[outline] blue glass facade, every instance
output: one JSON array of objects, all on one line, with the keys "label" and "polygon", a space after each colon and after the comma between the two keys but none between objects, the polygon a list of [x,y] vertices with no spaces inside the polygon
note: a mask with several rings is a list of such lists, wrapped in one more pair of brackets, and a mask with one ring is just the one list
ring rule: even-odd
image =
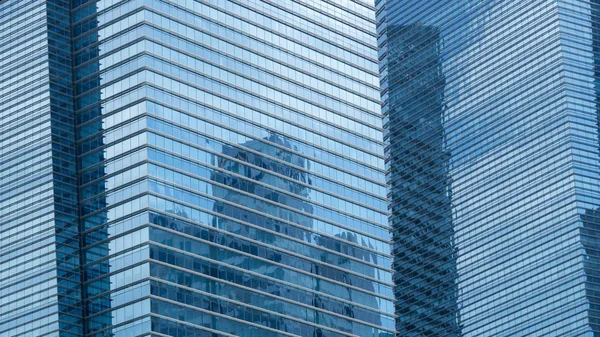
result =
[{"label": "blue glass facade", "polygon": [[[31,158],[47,161],[34,167],[47,177],[48,207],[57,208],[54,223],[45,216],[34,222],[14,212],[26,202],[39,208],[45,189],[26,186],[15,199],[0,199],[2,221],[2,254],[18,254],[20,259],[1,257],[1,263],[29,274],[30,263],[50,264],[59,275],[58,290],[51,284],[46,288],[56,292],[52,319],[38,319],[77,336],[149,336],[153,333],[172,336],[394,336],[394,325],[390,241],[387,206],[374,6],[367,1],[319,1],[76,0],[60,3],[60,12],[45,1],[7,1],[0,4],[0,22],[15,31],[0,37],[18,44],[23,25],[36,34],[35,27],[25,22],[32,9],[12,10],[23,5],[39,6],[40,30],[51,27],[40,45],[51,52],[71,51],[57,61],[40,59],[37,54],[20,58],[18,69],[0,74],[12,80],[37,60],[50,76],[23,77],[35,84],[47,81],[48,95],[32,90],[29,82],[9,81],[3,90],[26,90],[50,102],[57,101],[57,111],[24,95],[0,99],[7,120],[0,127],[16,134],[1,134],[2,144],[17,144],[22,133],[13,126],[31,124],[29,133],[41,139],[27,139],[53,155],[45,157],[24,148]],[[5,292],[14,280],[2,278],[0,298],[27,315],[48,311],[25,297],[35,290]],[[38,238],[36,223],[48,222],[48,243],[56,246],[53,259],[25,255],[42,253],[36,246],[21,247],[17,233]],[[45,180],[3,170],[0,179],[22,179],[0,183],[3,198],[17,185],[40,184]],[[24,331],[2,308],[0,335],[14,336]],[[49,116],[47,129],[31,129],[43,120],[32,113],[39,110]],[[22,170],[18,163],[3,153],[1,161]],[[13,57],[15,50],[1,45],[2,55]],[[60,27],[64,40],[54,36],[54,26]],[[18,160],[27,160],[22,153],[10,152]],[[26,106],[16,100],[38,105]]]},{"label": "blue glass facade", "polygon": [[406,336],[600,336],[598,259],[600,168],[598,120],[598,33],[600,4],[596,1],[567,0],[551,1],[415,1],[381,0],[376,3],[381,64],[382,94],[388,175],[390,187],[393,235],[394,277],[398,335]]},{"label": "blue glass facade", "polygon": [[0,3],[0,336],[80,336],[83,331],[82,324],[79,241],[77,211],[75,132],[73,116],[73,97],[71,77],[69,2],[56,1],[4,1]]}]

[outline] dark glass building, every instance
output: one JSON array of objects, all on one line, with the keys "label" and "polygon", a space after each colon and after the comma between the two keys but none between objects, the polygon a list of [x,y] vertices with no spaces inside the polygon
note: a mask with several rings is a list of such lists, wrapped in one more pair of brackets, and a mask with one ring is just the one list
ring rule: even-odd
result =
[{"label": "dark glass building", "polygon": [[76,146],[72,82],[71,78],[72,60],[70,44],[69,3],[53,1],[1,1],[0,6],[0,336],[80,336],[83,332],[81,323],[83,316],[81,290],[77,195]]},{"label": "dark glass building", "polygon": [[379,0],[377,4],[381,81],[391,215],[390,220],[393,228],[394,286],[398,336],[600,336],[600,165],[598,124],[600,37],[600,4],[596,1],[568,0],[548,1],[421,1]]},{"label": "dark glass building", "polygon": [[374,6],[368,1],[168,0],[7,0],[0,3],[0,329],[0,336],[335,336],[388,337],[394,335],[393,293],[384,158]]}]

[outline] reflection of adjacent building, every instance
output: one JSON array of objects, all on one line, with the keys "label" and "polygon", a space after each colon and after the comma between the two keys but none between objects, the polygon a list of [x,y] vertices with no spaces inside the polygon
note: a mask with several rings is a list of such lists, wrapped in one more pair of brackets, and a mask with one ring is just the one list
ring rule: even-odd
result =
[{"label": "reflection of adjacent building", "polygon": [[[216,165],[228,171],[244,176],[248,179],[239,179],[233,175],[225,174],[215,170],[214,180],[237,189],[248,191],[253,197],[230,190],[223,194],[216,192],[216,196],[229,201],[249,207],[254,210],[267,214],[271,213],[272,203],[265,202],[255,198],[255,196],[286,205],[297,210],[312,213],[312,205],[297,198],[287,198],[280,193],[275,194],[269,186],[280,186],[274,175],[265,175],[264,171],[220,156]],[[242,144],[242,147],[223,147],[223,154],[278,173],[291,179],[310,184],[307,172],[295,169],[289,165],[281,165],[277,168],[277,162],[272,160],[266,161],[263,156],[250,151],[243,151],[244,146],[262,154],[289,162],[290,158],[280,158],[284,156],[290,156],[287,152],[278,150],[272,146],[267,146],[264,142],[250,141]],[[304,198],[308,197],[308,189],[300,186],[302,185],[288,182],[284,189]],[[281,217],[295,223],[311,228],[311,224],[305,220],[305,217],[298,217],[295,212],[284,212]],[[285,147],[290,147],[289,143],[281,136],[273,134],[265,139]],[[305,160],[300,158],[294,165],[301,167],[306,167]],[[249,179],[267,184],[266,185],[250,183]]]},{"label": "reflection of adjacent building", "polygon": [[440,31],[435,27],[416,24],[408,25],[392,25],[387,27],[387,89],[383,96],[387,98],[386,123],[388,180],[392,214],[390,220],[393,230],[394,277],[396,298],[397,329],[400,336],[460,336],[460,324],[457,304],[456,267],[456,256],[452,218],[450,182],[448,172],[450,154],[446,149],[443,123],[445,78],[442,72],[440,56]]},{"label": "reflection of adjacent building", "polygon": [[[535,2],[421,1],[380,1],[392,18],[383,9],[379,15],[386,18],[380,26],[388,40],[382,39],[382,71],[389,130],[391,178],[399,174],[403,179],[391,182],[395,235],[397,256],[413,263],[397,264],[398,278],[406,288],[419,289],[420,285],[430,284],[429,292],[398,292],[399,305],[417,310],[399,314],[400,336],[410,335],[401,330],[443,326],[434,322],[445,314],[460,311],[455,317],[457,329],[430,335],[499,336],[596,336],[600,330],[600,272],[599,218],[600,162],[598,139],[598,35],[598,2],[569,2],[545,0]],[[422,298],[449,304],[419,319],[418,310],[424,310]],[[410,219],[418,231],[413,236],[401,219]],[[448,283],[438,274],[424,271],[446,270]],[[389,21],[403,24],[395,28]],[[452,257],[444,260],[437,253]]]},{"label": "reflection of adjacent building", "polygon": [[[323,262],[311,262],[286,254],[285,258],[279,250],[289,245],[289,236],[312,242],[318,246],[340,252],[340,243],[345,241],[358,242],[355,234],[345,232],[337,235],[338,239],[314,234],[313,219],[305,214],[313,214],[313,205],[307,200],[295,197],[310,198],[310,189],[305,185],[312,185],[308,172],[309,164],[305,159],[291,156],[290,152],[280,150],[271,144],[277,144],[285,148],[294,149],[283,135],[272,134],[263,141],[252,140],[236,146],[225,146],[222,151],[225,156],[220,156],[215,164],[225,171],[214,171],[211,179],[230,188],[213,190],[213,196],[228,202],[217,202],[213,210],[217,213],[227,215],[239,213],[233,217],[244,220],[240,222],[223,217],[214,217],[212,226],[245,236],[248,228],[244,223],[279,232],[255,247],[250,247],[249,251],[254,255],[254,251],[264,249],[271,250],[269,260],[294,268],[298,268],[319,276],[314,278],[314,282],[311,286],[317,293],[311,293],[312,299],[305,298],[299,301],[324,310],[332,310],[331,296],[322,297],[319,293],[331,293],[331,279],[344,282],[368,291],[376,292],[372,282],[361,281],[347,282],[345,270],[352,270],[352,264],[340,257],[335,269]],[[290,279],[284,275],[289,271],[287,267],[272,265],[249,270],[260,274],[283,280]],[[332,322],[335,318],[330,315],[321,315],[317,310],[314,315],[314,323],[328,327],[344,326],[343,322]],[[279,321],[271,325],[287,331],[298,331],[285,326],[298,323],[273,315],[270,318]],[[233,258],[226,258],[221,261],[234,266],[241,266],[247,263],[248,257],[237,256]],[[339,313],[351,318],[365,319],[362,315],[356,317],[353,306],[347,304]],[[279,296],[288,297],[281,293],[281,286],[273,284],[268,284],[266,289],[257,289]],[[270,298],[261,304],[261,308],[274,308],[281,305],[281,298]],[[376,261],[376,254],[368,257],[352,253],[355,257],[367,261]],[[329,334],[317,326],[310,335],[319,336]],[[280,219],[294,224],[292,228],[286,229]],[[274,186],[293,194],[289,195],[273,190]],[[324,256],[308,256],[309,258],[327,260]],[[353,295],[348,288],[346,297],[351,299]],[[373,297],[372,307],[377,307],[376,297]],[[274,211],[274,205],[283,205],[278,211]],[[270,172],[275,172],[289,179],[278,177]],[[240,211],[240,205],[249,209]],[[274,218],[260,216],[260,214],[270,215]],[[280,163],[271,158],[281,159]],[[298,253],[290,249],[291,254]],[[278,249],[270,249],[270,245]]]},{"label": "reflection of adjacent building", "polygon": [[[166,1],[0,1],[4,61],[1,139],[4,145],[0,190],[2,234],[2,274],[16,273],[0,280],[4,312],[0,309],[0,335],[67,334],[93,336],[140,336],[154,333],[164,336],[210,336],[223,332],[243,336],[277,336],[285,331],[302,336],[374,335],[392,330],[388,235],[383,222],[383,170],[376,69],[377,51],[371,6],[287,1],[288,7],[276,2],[236,2],[192,1],[181,7]],[[279,130],[289,136],[271,135],[262,140],[264,130]],[[378,211],[377,222],[355,218]],[[367,252],[376,252],[380,263],[374,267]],[[373,224],[379,228],[377,234],[359,232]],[[383,279],[374,285],[361,283],[376,276]]]},{"label": "reflection of adjacent building", "polygon": [[[390,318],[385,321],[372,310],[363,306],[389,308],[387,304],[382,305],[375,296],[363,296],[339,283],[346,284],[376,293],[379,289],[365,279],[349,272],[364,266],[357,264],[357,259],[371,263],[379,262],[376,254],[360,248],[366,244],[361,237],[350,231],[331,236],[324,235],[323,223],[317,228],[314,209],[321,206],[312,203],[315,191],[312,185],[309,161],[286,149],[296,150],[283,136],[273,134],[265,138],[248,141],[238,145],[219,145],[221,151],[205,159],[202,185],[195,191],[207,196],[208,203],[192,203],[193,207],[168,205],[150,214],[150,223],[198,238],[176,242],[170,240],[165,233],[154,235],[155,229],[151,229],[150,239],[158,243],[182,247],[189,251],[206,253],[202,259],[185,268],[206,274],[187,286],[207,292],[203,279],[211,279],[210,293],[227,298],[212,306],[198,305],[201,309],[213,312],[205,316],[213,328],[236,334],[238,330],[220,320],[218,315],[226,312],[234,318],[302,335],[328,336],[336,332],[355,332],[359,335],[369,336],[379,329],[368,326],[359,321],[390,327]],[[161,266],[154,266],[155,278],[171,280],[176,277],[186,277],[187,271],[181,269],[172,275]],[[175,167],[190,168],[167,160]],[[372,270],[362,268],[356,272],[367,273]],[[361,303],[358,307],[352,303],[355,299]],[[245,303],[258,308],[247,307],[239,303]],[[373,268],[373,274],[378,273],[379,269]],[[355,242],[356,246],[344,242]]]},{"label": "reflection of adjacent building", "polygon": [[[312,213],[312,204],[297,198],[291,198],[284,194],[275,192],[270,186],[281,186],[279,181],[283,181],[286,185],[284,189],[302,197],[308,197],[308,189],[286,180],[281,179],[271,174],[264,174],[269,170],[304,183],[309,183],[308,174],[289,165],[279,164],[273,160],[266,159],[264,155],[289,161],[289,158],[281,158],[281,156],[289,156],[287,152],[279,151],[263,142],[253,140],[243,143],[241,147],[223,146],[223,156],[218,157],[218,162],[214,164],[228,172],[214,171],[212,179],[231,188],[232,189],[218,189],[212,192],[216,197],[247,208],[253,211],[241,215],[240,218],[255,225],[270,228],[264,221],[269,221],[270,217],[261,217],[259,221],[253,212],[273,215],[273,204],[277,203],[288,206],[296,210]],[[279,217],[308,228],[312,228],[311,220],[285,208],[281,208],[277,213]],[[237,223],[221,218],[214,218],[214,226],[236,233],[240,232]],[[225,209],[229,207],[237,209],[241,209],[226,203],[216,203],[214,211],[218,213],[229,214],[233,211]],[[283,137],[273,134],[266,140],[285,146],[290,147]],[[296,166],[306,167],[305,161],[301,159],[297,162],[293,162]],[[245,151],[244,146],[261,153],[261,156],[251,151]],[[253,164],[264,169],[262,170],[252,167]],[[244,180],[229,172],[245,177]],[[244,191],[252,195],[240,193],[236,190]],[[228,156],[239,160],[229,160]],[[266,199],[270,201],[262,200],[258,198]],[[252,165],[245,165],[250,162]]]},{"label": "reflection of adjacent building", "polygon": [[[308,217],[300,216],[295,212],[282,207],[278,212],[274,212],[273,204],[284,205],[303,212],[312,213],[312,205],[300,199],[291,197],[281,193],[274,192],[271,186],[278,186],[301,197],[308,197],[308,189],[298,184],[285,180],[285,187],[279,182],[283,180],[272,174],[265,174],[270,170],[278,173],[290,179],[304,183],[310,183],[307,173],[291,166],[281,164],[266,157],[276,158],[303,168],[307,168],[306,160],[302,159],[295,161],[291,160],[288,152],[279,150],[266,142],[252,140],[236,146],[224,146],[222,152],[225,156],[219,156],[215,165],[225,171],[219,171],[215,170],[212,174],[212,180],[230,187],[226,189],[220,188],[213,190],[213,196],[228,202],[215,202],[214,211],[219,214],[237,214],[236,218],[256,226],[269,229],[279,227],[278,220],[259,215],[264,214],[271,215],[308,228],[312,228],[312,223]],[[214,217],[212,226],[220,228],[236,234],[244,235],[248,227],[239,222],[223,217]],[[249,269],[253,272],[279,279],[284,279],[283,275],[287,270],[283,267],[271,264],[266,267],[262,266]],[[243,255],[222,259],[221,261],[234,266],[252,265],[251,258]],[[269,244],[278,247],[286,246],[273,240],[281,240],[280,236],[273,235],[259,246],[249,248],[250,252],[254,254],[259,249],[269,250]],[[281,136],[272,134],[264,140],[286,147],[291,148],[290,144]],[[282,320],[279,316],[271,315],[269,319],[274,320],[268,326],[277,326],[284,331],[290,320]],[[262,308],[273,308],[279,305],[280,299],[270,297],[262,304]],[[268,283],[266,288],[259,290],[278,295],[281,288]],[[278,250],[272,250],[270,261],[282,263],[281,255]],[[246,147],[261,154],[245,150]],[[264,170],[259,170],[251,165],[258,166]],[[233,295],[234,298],[241,298],[244,296]],[[235,174],[243,176],[245,179],[238,178]],[[244,211],[243,207],[249,208],[248,212]],[[249,194],[240,193],[241,190]],[[265,324],[258,321],[254,323]],[[250,273],[247,277],[253,277]]]},{"label": "reflection of adjacent building", "polygon": [[[335,246],[339,245],[339,241],[335,240],[325,237],[324,237],[319,240],[318,244],[323,247],[335,250]],[[377,262],[377,254],[371,253],[365,250],[362,250],[363,255],[354,254],[354,256],[366,261],[370,261]],[[345,232],[340,235],[335,235],[339,240],[343,240],[358,243],[359,241],[356,235],[350,232]],[[353,284],[361,288],[373,292],[377,292],[372,282],[363,282],[360,284]],[[351,317],[355,317],[352,307],[347,307],[344,311],[345,314]],[[346,265],[341,263],[339,266],[344,268],[350,270],[352,269],[349,263]],[[376,307],[376,299],[372,297],[372,305]],[[389,334],[385,333],[381,333],[381,337],[389,337]],[[375,323],[377,324],[381,324],[380,317]],[[377,279],[378,275],[371,275]]]}]

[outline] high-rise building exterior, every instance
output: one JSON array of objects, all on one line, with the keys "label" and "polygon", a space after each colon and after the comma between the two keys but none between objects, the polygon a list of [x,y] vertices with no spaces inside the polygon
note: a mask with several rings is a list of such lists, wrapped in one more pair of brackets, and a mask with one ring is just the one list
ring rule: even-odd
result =
[{"label": "high-rise building exterior", "polygon": [[0,7],[0,336],[358,336],[388,337],[394,335],[393,294],[379,84],[375,5],[367,0],[338,1],[254,0],[5,0]]},{"label": "high-rise building exterior", "polygon": [[34,336],[57,335],[60,329],[62,336],[80,336],[83,331],[81,326],[82,316],[76,170],[76,152],[71,74],[69,3],[57,1],[1,1],[0,6],[0,336]]},{"label": "high-rise building exterior", "polygon": [[600,168],[598,118],[600,60],[600,2],[578,0],[502,1],[451,0],[447,1],[381,0],[376,3],[382,78],[382,94],[388,176],[391,201],[391,225],[393,229],[394,281],[398,336],[600,336]]}]

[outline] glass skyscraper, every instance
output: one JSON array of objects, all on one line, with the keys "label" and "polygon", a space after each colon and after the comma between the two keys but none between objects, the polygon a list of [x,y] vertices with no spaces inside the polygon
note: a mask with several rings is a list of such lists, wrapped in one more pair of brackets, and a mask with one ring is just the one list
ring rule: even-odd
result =
[{"label": "glass skyscraper", "polygon": [[382,94],[388,176],[390,188],[393,235],[394,277],[398,335],[404,336],[600,336],[600,166],[598,120],[600,96],[600,3],[596,1],[570,0],[511,1],[435,0],[380,0],[376,3],[382,78]]},{"label": "glass skyscraper", "polygon": [[61,330],[61,336],[80,336],[83,331],[81,325],[83,315],[81,293],[78,211],[77,206],[76,146],[71,68],[69,4],[57,1],[1,1],[0,6],[0,336],[57,336]]},{"label": "glass skyscraper", "polygon": [[0,336],[345,336],[386,337],[394,335],[393,294],[379,81],[375,9],[370,1],[222,0],[7,0],[0,3]]}]

